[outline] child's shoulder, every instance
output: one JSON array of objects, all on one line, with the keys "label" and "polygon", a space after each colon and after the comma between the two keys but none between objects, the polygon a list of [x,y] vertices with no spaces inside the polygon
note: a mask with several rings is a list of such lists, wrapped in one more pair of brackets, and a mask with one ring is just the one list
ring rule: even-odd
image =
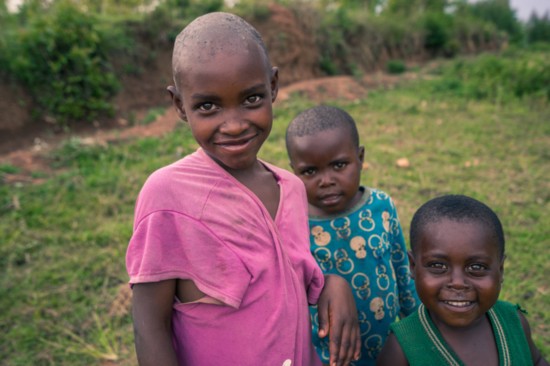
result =
[{"label": "child's shoulder", "polygon": [[172,163],[159,168],[149,175],[149,176],[145,182],[144,187],[150,186],[155,187],[161,186],[165,189],[171,186],[175,183],[179,186],[188,184],[192,184],[197,181],[205,181],[216,175],[216,171],[207,165],[208,161],[197,152],[194,152]]},{"label": "child's shoulder", "polygon": [[217,169],[213,163],[209,165],[209,161],[195,152],[173,163],[160,168],[155,171],[148,177],[140,191],[138,198],[138,206],[143,209],[145,213],[158,210],[170,210],[183,206],[198,209],[208,198],[212,190],[219,186],[223,189],[228,190],[231,186],[231,182],[221,171],[222,168]]},{"label": "child's shoulder", "polygon": [[497,300],[497,301],[490,310],[501,316],[516,318],[520,319],[519,318],[518,311],[525,314],[528,312],[519,305],[519,304],[506,301],[502,300]]},{"label": "child's shoulder", "polygon": [[413,312],[407,316],[396,321],[390,325],[390,328],[393,333],[409,333],[413,330],[417,330],[417,329],[421,324],[419,311],[424,311],[423,305],[418,308]]},{"label": "child's shoulder", "polygon": [[377,188],[369,187],[365,187],[365,191],[370,193],[373,197],[374,196],[379,199],[390,199],[390,198],[389,194],[382,190]]}]

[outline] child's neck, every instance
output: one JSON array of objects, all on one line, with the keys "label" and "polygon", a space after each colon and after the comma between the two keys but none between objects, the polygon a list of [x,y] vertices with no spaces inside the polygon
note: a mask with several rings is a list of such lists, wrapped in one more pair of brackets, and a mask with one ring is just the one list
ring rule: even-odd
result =
[{"label": "child's neck", "polygon": [[268,170],[265,166],[258,161],[254,165],[246,169],[226,169],[232,176],[254,193],[263,204],[269,213],[272,219],[275,219],[279,205],[280,193],[279,187],[276,179],[272,172]]},{"label": "child's neck", "polygon": [[450,327],[440,323],[436,325],[447,343],[466,366],[486,366],[499,365],[498,350],[490,321],[487,314],[470,326],[465,328]]}]

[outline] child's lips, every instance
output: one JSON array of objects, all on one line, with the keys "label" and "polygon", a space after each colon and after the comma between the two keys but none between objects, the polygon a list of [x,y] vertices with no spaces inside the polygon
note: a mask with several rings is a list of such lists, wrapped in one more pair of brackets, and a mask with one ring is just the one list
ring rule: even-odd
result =
[{"label": "child's lips", "polygon": [[469,310],[475,305],[475,301],[457,300],[442,300],[443,303],[449,308],[453,311],[458,312],[464,312]]},{"label": "child's lips", "polygon": [[236,139],[228,139],[215,142],[215,145],[228,149],[234,150],[235,149],[239,149],[244,147],[248,145],[256,136],[257,135],[253,135],[251,136],[238,138]]},{"label": "child's lips", "polygon": [[329,194],[321,196],[319,199],[323,204],[328,206],[337,204],[340,200],[341,199],[341,195],[336,193],[332,194]]}]

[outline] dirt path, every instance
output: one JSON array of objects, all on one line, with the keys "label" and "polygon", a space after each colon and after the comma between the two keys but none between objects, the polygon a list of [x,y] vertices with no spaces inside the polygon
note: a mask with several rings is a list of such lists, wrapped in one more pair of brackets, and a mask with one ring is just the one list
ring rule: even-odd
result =
[{"label": "dirt path", "polygon": [[[105,145],[112,142],[150,136],[160,136],[173,130],[180,121],[173,108],[167,108],[166,112],[151,123],[146,125],[128,126],[125,121],[118,121],[111,126],[106,127],[96,126],[70,132],[63,132],[53,133],[49,130],[42,128],[32,131],[20,131],[25,136],[19,136],[22,142],[16,146],[0,146],[0,166],[9,166],[17,168],[17,172],[12,174],[4,173],[0,178],[5,183],[38,183],[44,179],[35,178],[37,172],[46,177],[54,173],[52,166],[51,153],[69,138],[79,138],[81,143],[93,145]],[[368,90],[376,88],[392,86],[401,80],[417,78],[417,75],[408,73],[397,76],[382,74],[376,74],[365,76],[361,80],[348,76],[328,77],[302,81],[290,85],[280,89],[275,107],[296,93],[320,103],[332,100],[344,100],[351,101],[366,97]]]}]

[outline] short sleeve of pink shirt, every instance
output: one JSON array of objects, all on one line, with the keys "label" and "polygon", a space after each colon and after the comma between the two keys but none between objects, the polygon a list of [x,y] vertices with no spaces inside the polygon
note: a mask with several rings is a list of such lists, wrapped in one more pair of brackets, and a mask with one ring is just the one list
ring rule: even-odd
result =
[{"label": "short sleeve of pink shirt", "polygon": [[238,307],[250,281],[250,274],[236,254],[232,251],[213,233],[200,222],[179,212],[173,211],[155,211],[142,218],[136,226],[128,255],[128,269],[131,283],[150,282],[155,282],[168,279],[192,279],[201,291],[216,299],[233,307]]},{"label": "short sleeve of pink shirt", "polygon": [[316,365],[320,362],[312,347],[308,305],[317,303],[325,278],[310,252],[305,188],[299,179],[288,171],[263,163],[274,174],[280,187],[281,197],[276,218],[272,218],[258,198],[200,150],[152,174],[144,185],[136,202],[134,232],[128,247],[126,262],[131,284],[160,281],[170,279],[192,279],[201,291],[227,305],[174,303],[173,326],[175,348],[181,365],[206,365],[237,364],[248,365],[269,364]]}]

